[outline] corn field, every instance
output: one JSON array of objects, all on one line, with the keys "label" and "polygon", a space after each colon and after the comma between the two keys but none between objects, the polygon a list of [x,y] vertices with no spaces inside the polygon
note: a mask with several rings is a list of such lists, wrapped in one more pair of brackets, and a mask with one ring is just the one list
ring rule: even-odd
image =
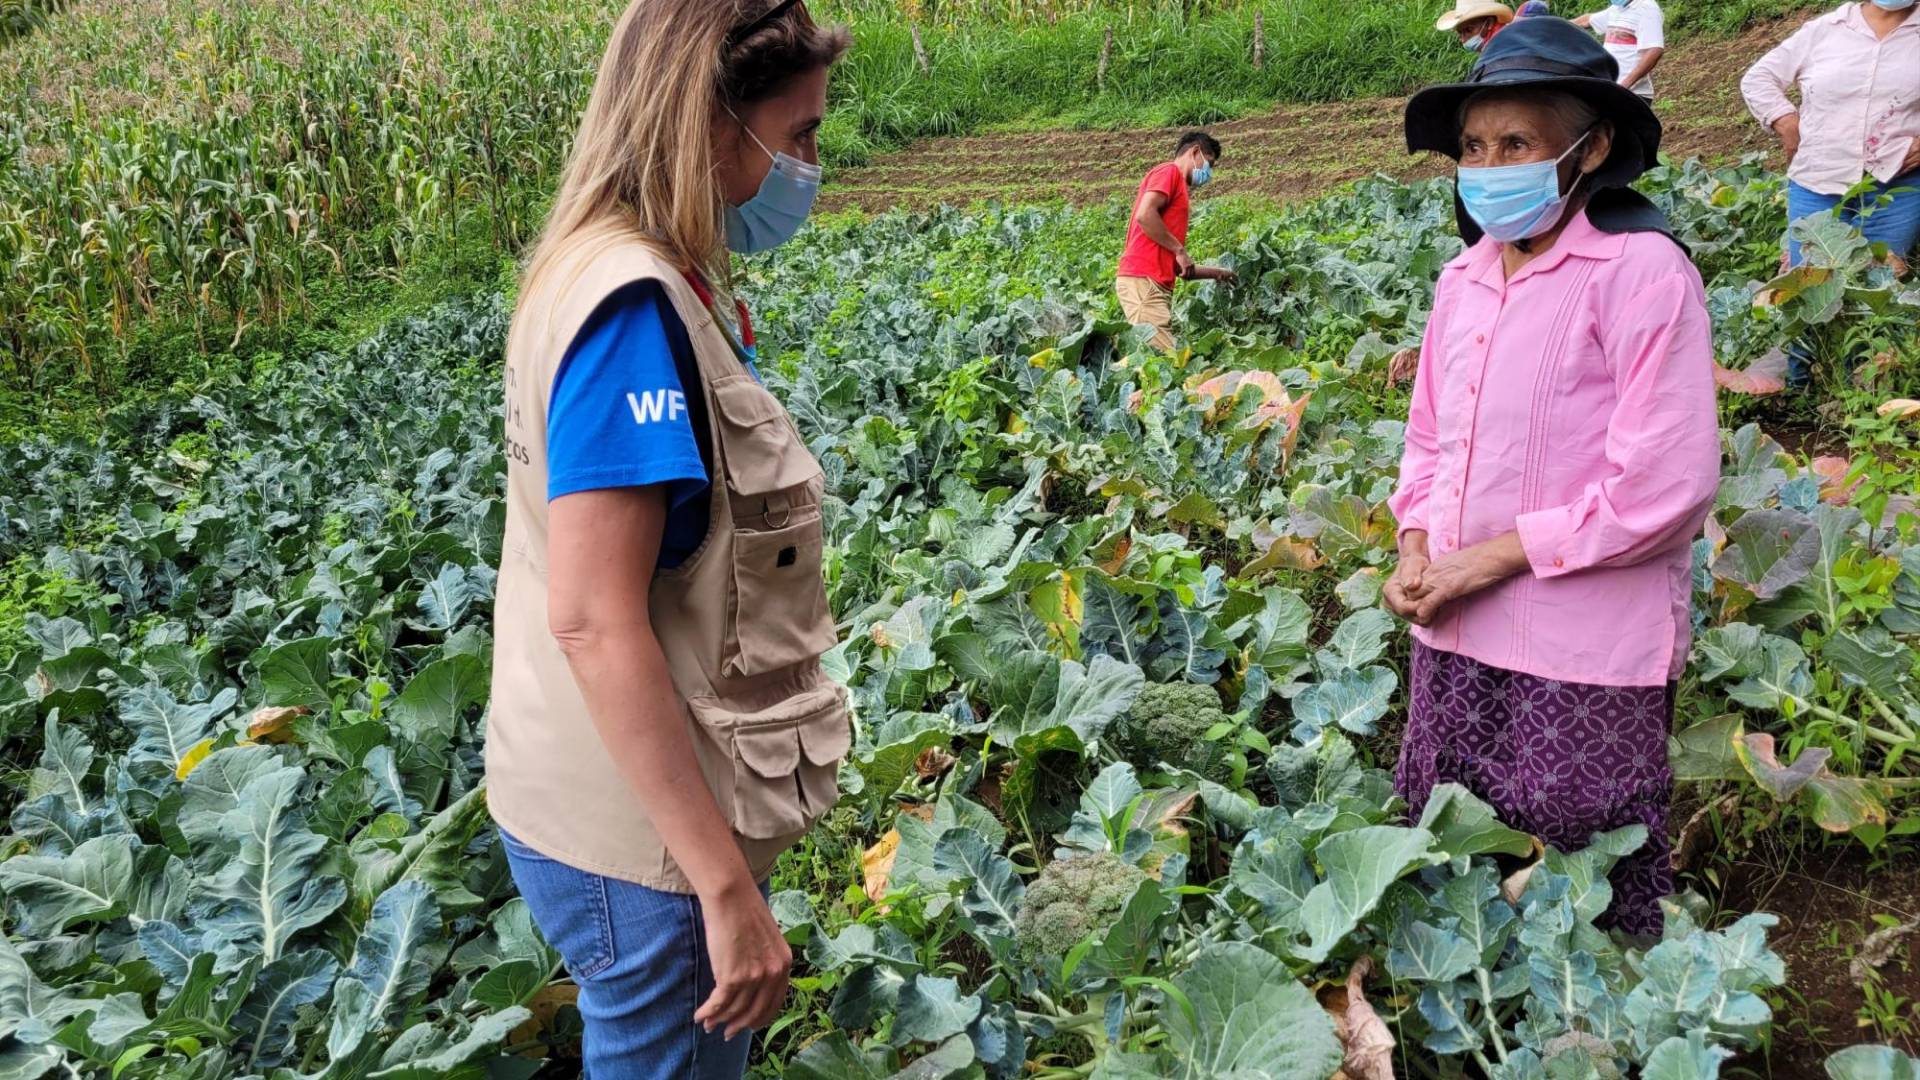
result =
[{"label": "corn field", "polygon": [[64,0],[0,0],[0,46],[31,33],[41,25],[47,16],[64,6]]},{"label": "corn field", "polygon": [[503,250],[514,250],[539,223],[542,182],[555,173],[596,64],[613,4],[487,3],[466,7],[299,0],[244,6],[197,0],[148,0],[101,13],[73,11],[0,57],[0,95],[17,104],[0,117],[0,338],[0,367],[20,390],[78,378],[102,388],[112,369],[100,350],[123,349],[132,322],[161,315],[191,321],[207,348],[303,310],[315,274],[387,274],[458,230],[483,230]]}]

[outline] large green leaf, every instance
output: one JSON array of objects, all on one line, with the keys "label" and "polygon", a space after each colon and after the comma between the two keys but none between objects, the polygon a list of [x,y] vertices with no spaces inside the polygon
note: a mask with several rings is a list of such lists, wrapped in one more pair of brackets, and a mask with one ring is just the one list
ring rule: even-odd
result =
[{"label": "large green leaf", "polygon": [[1388,972],[1396,978],[1427,983],[1447,983],[1463,976],[1481,963],[1480,955],[1473,942],[1458,933],[1423,922],[1401,924],[1394,935],[1387,961]]},{"label": "large green leaf", "polygon": [[20,931],[31,936],[58,934],[76,921],[109,919],[121,915],[135,880],[133,873],[137,838],[125,835],[102,836],[84,842],[68,856],[19,856],[0,863],[0,886],[18,913]]},{"label": "large green leaf", "polygon": [[231,846],[227,860],[209,882],[209,896],[217,901],[213,915],[201,923],[209,944],[220,954],[223,968],[230,968],[256,953],[269,964],[279,958],[295,935],[327,918],[346,898],[344,882],[320,869],[326,839],[307,829],[300,795],[305,778],[300,769],[288,767],[261,774],[248,783],[236,803],[222,818]]},{"label": "large green leaf", "polygon": [[488,691],[487,667],[480,657],[462,654],[444,657],[421,668],[390,707],[388,717],[403,737],[411,741],[431,741],[443,743],[453,737],[458,722],[467,707],[485,701]]},{"label": "large green leaf", "polygon": [[1316,653],[1316,660],[1323,674],[1328,675],[1343,671],[1355,671],[1378,659],[1385,650],[1385,640],[1398,628],[1394,618],[1383,609],[1367,608],[1350,614],[1340,623],[1327,646]]},{"label": "large green leaf", "polygon": [[1275,926],[1297,929],[1297,914],[1301,905],[1316,883],[1312,868],[1300,843],[1291,837],[1261,837],[1244,841],[1236,850],[1229,872],[1229,880],[1233,887],[1261,905],[1267,919]]},{"label": "large green leaf", "polygon": [[1830,1080],[1920,1080],[1920,1059],[1909,1056],[1892,1046],[1880,1045],[1855,1045],[1843,1049],[1830,1056],[1825,1063],[1825,1071]]},{"label": "large green leaf", "polygon": [[983,933],[1002,938],[1010,937],[1025,889],[1010,860],[988,847],[986,841],[978,832],[964,828],[951,828],[936,842],[933,853],[933,869],[944,878],[967,882],[961,901],[962,907]]},{"label": "large green leaf", "polygon": [[1378,720],[1387,714],[1399,677],[1389,668],[1373,666],[1358,671],[1342,670],[1335,677],[1311,685],[1294,699],[1295,737],[1303,742],[1311,741],[1321,731],[1333,727],[1362,735],[1372,735]]},{"label": "large green leaf", "polygon": [[424,618],[420,625],[427,629],[438,630],[450,630],[462,620],[473,603],[484,595],[484,591],[471,577],[468,570],[456,563],[445,563],[435,577],[422,589],[418,604]]},{"label": "large green leaf", "polygon": [[246,1068],[271,1067],[285,1061],[292,1049],[290,1035],[300,1009],[320,1001],[330,990],[338,970],[338,964],[330,954],[314,948],[282,957],[263,968],[234,1017],[234,1028],[247,1052],[243,1060]]},{"label": "large green leaf", "polygon": [[1743,733],[1742,718],[1737,714],[1724,714],[1692,726],[1669,738],[1669,763],[1676,779],[1683,781],[1704,781],[1738,779],[1743,773],[1735,743]]},{"label": "large green leaf", "polygon": [[266,704],[277,706],[301,706],[322,710],[329,708],[331,674],[329,656],[332,640],[321,635],[287,642],[273,649],[259,664]]},{"label": "large green leaf", "polygon": [[1749,510],[1727,530],[1728,543],[1714,563],[1713,572],[1716,577],[1742,585],[1761,599],[1770,599],[1807,576],[1820,556],[1820,540],[1813,518],[1792,509]]},{"label": "large green leaf", "polygon": [[1191,967],[1173,980],[1192,1007],[1192,1014],[1173,1002],[1163,1008],[1161,1020],[1180,1071],[1171,1075],[1199,1080],[1215,1080],[1240,1075],[1278,1080],[1326,1080],[1340,1064],[1343,1056],[1330,1019],[1308,991],[1280,960],[1253,945],[1235,942],[1207,945],[1196,955]]},{"label": "large green leaf", "polygon": [[1881,627],[1871,626],[1860,630],[1848,629],[1834,634],[1820,651],[1821,658],[1841,674],[1848,684],[1869,689],[1888,701],[1900,701],[1908,696],[1904,685],[1912,664],[1912,652]]},{"label": "large green leaf", "polygon": [[86,814],[93,805],[86,791],[96,752],[80,729],[62,724],[57,710],[47,716],[43,729],[44,735],[40,763],[31,776],[28,790],[31,796],[58,795],[75,814]]},{"label": "large green leaf", "polygon": [[422,882],[406,880],[381,895],[355,945],[352,962],[335,986],[334,1030],[329,1043],[346,1049],[333,1052],[335,1057],[357,1046],[361,1038],[391,1025],[401,1017],[412,1000],[427,989],[434,968],[429,948],[437,943],[441,933],[440,914],[430,891]]},{"label": "large green leaf", "polygon": [[186,756],[195,746],[210,736],[217,719],[233,707],[238,695],[231,689],[223,691],[210,701],[199,704],[183,704],[175,700],[170,692],[156,685],[148,684],[129,692],[121,704],[121,717],[136,732],[136,740],[128,761],[151,761],[161,763],[169,773],[177,775]]},{"label": "large green leaf", "polygon": [[465,1028],[449,1030],[430,1022],[417,1023],[397,1037],[381,1056],[379,1067],[368,1074],[368,1080],[443,1080],[448,1077],[465,1075],[463,1068],[470,1067],[484,1055],[491,1055],[508,1036],[531,1017],[526,1008],[514,1007],[482,1015]]},{"label": "large green leaf", "polygon": [[1300,908],[1300,928],[1308,934],[1311,942],[1301,953],[1302,958],[1315,963],[1323,962],[1333,950],[1379,902],[1390,885],[1417,867],[1428,864],[1435,837],[1423,829],[1380,825],[1338,833],[1322,841],[1313,853],[1325,876],[1308,894]]},{"label": "large green leaf", "polygon": [[31,1046],[48,1042],[66,1022],[91,1007],[92,1003],[70,995],[64,989],[43,983],[21,956],[11,939],[0,934],[0,1039],[10,1038]]},{"label": "large green leaf", "polygon": [[1640,1073],[1642,1080],[1715,1080],[1719,1075],[1721,1062],[1732,1055],[1732,1051],[1707,1042],[1704,1032],[1696,1030],[1684,1036],[1674,1036],[1659,1044],[1648,1057],[1645,1068]]},{"label": "large green leaf", "polygon": [[1523,857],[1534,850],[1534,841],[1530,836],[1501,824],[1492,808],[1461,785],[1449,783],[1436,786],[1431,793],[1418,825],[1434,835],[1434,850],[1451,858],[1494,853]]},{"label": "large green leaf", "polygon": [[899,994],[894,1031],[899,1037],[937,1043],[963,1032],[981,1015],[985,1004],[978,994],[962,994],[956,980],[919,974],[909,981]]},{"label": "large green leaf", "polygon": [[1086,666],[1070,661],[1061,663],[1057,693],[1041,728],[1060,726],[1068,727],[1085,743],[1098,737],[1110,722],[1131,707],[1145,683],[1145,676],[1137,666],[1097,655]]}]

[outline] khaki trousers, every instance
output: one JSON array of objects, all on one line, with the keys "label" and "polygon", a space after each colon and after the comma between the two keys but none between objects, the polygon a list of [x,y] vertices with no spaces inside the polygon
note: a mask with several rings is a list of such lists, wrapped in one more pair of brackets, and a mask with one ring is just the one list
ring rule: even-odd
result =
[{"label": "khaki trousers", "polygon": [[1155,330],[1152,340],[1153,347],[1170,354],[1175,348],[1175,340],[1171,332],[1172,318],[1171,305],[1172,289],[1148,278],[1131,276],[1119,276],[1116,280],[1116,291],[1124,317],[1132,324],[1152,326]]}]

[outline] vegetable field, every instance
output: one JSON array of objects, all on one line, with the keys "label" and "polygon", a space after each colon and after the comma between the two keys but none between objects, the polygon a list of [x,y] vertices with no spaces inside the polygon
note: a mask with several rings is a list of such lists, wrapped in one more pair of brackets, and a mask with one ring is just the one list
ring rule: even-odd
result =
[{"label": "vegetable field", "polygon": [[[1686,165],[1652,178],[1708,276],[1724,372],[1726,481],[1695,562],[1697,641],[1673,736],[1686,881],[1661,942],[1623,942],[1596,928],[1611,864],[1646,838],[1624,829],[1575,852],[1546,851],[1457,788],[1405,821],[1386,778],[1401,714],[1406,635],[1379,605],[1405,399],[1387,371],[1419,338],[1434,277],[1458,249],[1445,187],[1373,182],[1284,214],[1257,202],[1208,203],[1196,221],[1195,250],[1226,250],[1245,284],[1183,293],[1191,350],[1162,358],[1113,317],[1107,273],[1123,209],[1020,209],[832,218],[741,271],[762,332],[762,366],[828,473],[829,593],[844,639],[826,660],[856,702],[857,738],[838,809],[774,873],[774,906],[800,958],[790,1010],[763,1038],[755,1069],[796,1078],[1252,1078],[1829,1076],[1847,1080],[1915,1075],[1914,890],[1878,892],[1877,921],[1818,925],[1834,951],[1787,964],[1774,916],[1745,909],[1747,866],[1832,858],[1872,880],[1914,881],[1920,608],[1915,379],[1920,298],[1835,221],[1808,226],[1809,266],[1776,279],[1781,192],[1760,168]],[[0,719],[9,771],[0,980],[0,1077],[494,1078],[572,1075],[580,1025],[562,969],[513,895],[479,775],[493,574],[502,523],[498,376],[508,302],[482,295],[394,323],[356,347],[228,370],[111,407],[95,437],[19,436],[0,458]],[[1808,339],[1819,359],[1818,411],[1766,395],[1782,343]],[[1837,978],[1858,1009],[1804,991]]]}]

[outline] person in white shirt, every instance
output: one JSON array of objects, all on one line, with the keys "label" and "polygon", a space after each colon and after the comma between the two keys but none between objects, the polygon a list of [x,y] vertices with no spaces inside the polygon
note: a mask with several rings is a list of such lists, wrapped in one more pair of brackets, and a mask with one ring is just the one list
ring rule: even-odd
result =
[{"label": "person in white shirt", "polygon": [[1577,17],[1573,20],[1575,24],[1601,33],[1606,51],[1619,63],[1620,83],[1651,103],[1654,97],[1654,86],[1651,75],[1665,52],[1664,14],[1657,0],[1610,0],[1610,6],[1598,12]]}]

